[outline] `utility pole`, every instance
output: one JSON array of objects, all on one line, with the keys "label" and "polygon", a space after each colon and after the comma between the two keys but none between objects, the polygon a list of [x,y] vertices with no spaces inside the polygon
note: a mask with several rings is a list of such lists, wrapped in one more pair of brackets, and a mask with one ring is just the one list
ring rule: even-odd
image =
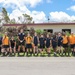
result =
[{"label": "utility pole", "polygon": [[49,24],[50,19],[49,16],[47,18]]}]

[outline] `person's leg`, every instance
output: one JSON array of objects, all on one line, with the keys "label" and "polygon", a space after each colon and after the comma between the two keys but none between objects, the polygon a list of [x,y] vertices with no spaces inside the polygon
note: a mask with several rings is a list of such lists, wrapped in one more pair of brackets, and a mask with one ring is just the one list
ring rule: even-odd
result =
[{"label": "person's leg", "polygon": [[38,46],[34,46],[34,51],[33,49],[34,57],[36,52],[38,57]]},{"label": "person's leg", "polygon": [[60,56],[61,51],[61,47],[59,45],[58,48],[58,52]]},{"label": "person's leg", "polygon": [[43,48],[40,49],[40,53],[41,55],[39,56],[43,56]]},{"label": "person's leg", "polygon": [[9,49],[9,48],[10,47],[6,48],[7,54],[8,56],[10,52]]},{"label": "person's leg", "polygon": [[29,44],[26,44],[26,56],[28,56],[29,48]]},{"label": "person's leg", "polygon": [[66,56],[66,50],[64,46],[64,53]]},{"label": "person's leg", "polygon": [[41,57],[42,54],[42,48],[39,49],[40,55]]},{"label": "person's leg", "polygon": [[61,50],[61,54],[63,57],[63,47],[61,45],[60,50]]},{"label": "person's leg", "polygon": [[29,48],[26,48],[26,56],[28,56],[28,52]]},{"label": "person's leg", "polygon": [[2,47],[0,45],[0,54],[1,56],[1,51]]},{"label": "person's leg", "polygon": [[68,47],[66,47],[65,49],[66,55],[68,51]]},{"label": "person's leg", "polygon": [[53,48],[54,52],[54,56],[56,56],[56,48]]},{"label": "person's leg", "polygon": [[38,55],[38,46],[36,46],[36,47],[37,57]]},{"label": "person's leg", "polygon": [[16,48],[14,46],[13,50],[14,52],[14,57],[16,54]]},{"label": "person's leg", "polygon": [[35,57],[36,47],[35,45],[33,51]]},{"label": "person's leg", "polygon": [[2,51],[2,56],[5,56],[5,48],[3,48]]},{"label": "person's leg", "polygon": [[71,45],[72,56],[73,54],[74,56],[74,50]]},{"label": "person's leg", "polygon": [[22,48],[25,56],[25,46],[22,46]]},{"label": "person's leg", "polygon": [[65,56],[66,56],[68,49],[68,48],[67,44],[64,44],[64,50]]},{"label": "person's leg", "polygon": [[12,50],[14,49],[10,48],[10,57],[12,54]]},{"label": "person's leg", "polygon": [[75,55],[75,44],[74,46],[74,57]]},{"label": "person's leg", "polygon": [[32,52],[32,48],[30,48],[30,56],[32,56],[33,50]]},{"label": "person's leg", "polygon": [[21,46],[19,44],[18,49],[18,57],[19,55]]},{"label": "person's leg", "polygon": [[50,55],[50,48],[47,48],[47,51],[49,57]]}]

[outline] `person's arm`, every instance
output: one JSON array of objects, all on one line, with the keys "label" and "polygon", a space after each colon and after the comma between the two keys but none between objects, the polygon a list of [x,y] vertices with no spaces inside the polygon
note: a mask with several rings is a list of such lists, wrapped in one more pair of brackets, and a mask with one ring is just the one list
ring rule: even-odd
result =
[{"label": "person's arm", "polygon": [[31,36],[31,41],[33,44],[33,38]]},{"label": "person's arm", "polygon": [[68,35],[67,38],[69,47],[70,45],[70,39]]},{"label": "person's arm", "polygon": [[46,39],[44,37],[44,42],[46,45]]},{"label": "person's arm", "polygon": [[61,37],[61,42],[63,42],[63,37]]},{"label": "person's arm", "polygon": [[22,41],[19,39],[19,35],[17,38],[18,38],[18,41]]},{"label": "person's arm", "polygon": [[39,37],[37,37],[38,41],[39,44]]},{"label": "person's arm", "polygon": [[2,39],[2,45],[3,47],[3,42],[5,38],[4,36]]},{"label": "person's arm", "polygon": [[33,37],[33,44],[34,42],[34,35]]},{"label": "person's arm", "polygon": [[9,43],[10,49],[11,47],[11,41],[10,39]]},{"label": "person's arm", "polygon": [[38,42],[40,45],[40,39],[39,37]]},{"label": "person's arm", "polygon": [[50,48],[52,45],[52,41],[50,39]]},{"label": "person's arm", "polygon": [[50,39],[50,48],[52,45],[52,41]]},{"label": "person's arm", "polygon": [[14,43],[15,45],[15,49],[16,47],[16,41]]}]

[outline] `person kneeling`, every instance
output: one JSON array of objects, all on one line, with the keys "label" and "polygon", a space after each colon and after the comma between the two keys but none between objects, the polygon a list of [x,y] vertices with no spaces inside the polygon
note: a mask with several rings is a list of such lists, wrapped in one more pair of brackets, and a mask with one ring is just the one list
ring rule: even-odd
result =
[{"label": "person kneeling", "polygon": [[16,53],[16,42],[13,36],[12,37],[10,41],[10,56],[12,56],[12,52],[14,52],[14,57]]}]

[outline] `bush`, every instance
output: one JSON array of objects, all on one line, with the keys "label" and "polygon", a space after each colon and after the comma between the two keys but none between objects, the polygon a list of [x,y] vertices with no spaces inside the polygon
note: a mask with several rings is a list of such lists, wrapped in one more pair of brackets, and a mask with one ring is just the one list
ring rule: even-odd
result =
[{"label": "bush", "polygon": [[33,27],[31,27],[29,33],[30,31],[30,35],[33,36],[34,36],[35,31]]},{"label": "bush", "polygon": [[43,34],[43,31],[41,29],[37,29],[36,32],[39,37],[41,34]]}]

